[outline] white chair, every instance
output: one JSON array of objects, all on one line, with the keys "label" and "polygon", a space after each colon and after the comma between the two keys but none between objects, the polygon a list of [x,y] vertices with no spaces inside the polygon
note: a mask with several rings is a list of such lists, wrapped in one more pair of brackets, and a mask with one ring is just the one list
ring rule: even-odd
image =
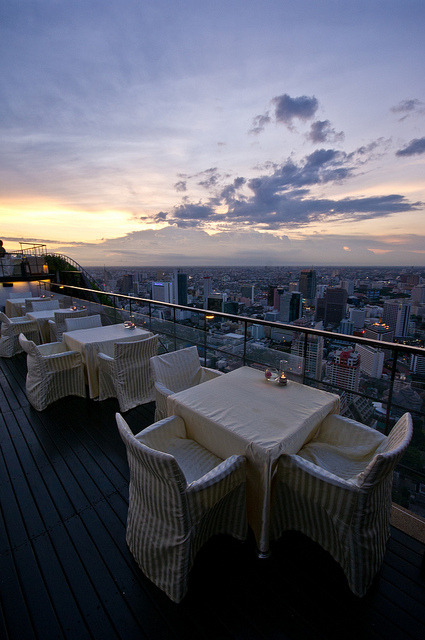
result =
[{"label": "white chair", "polygon": [[36,346],[33,341],[27,340],[22,333],[18,338],[22,348],[27,354],[27,366],[26,389],[28,400],[37,411],[41,411],[54,401],[70,395],[86,397],[83,365],[80,352],[68,351],[64,343],[57,342]]},{"label": "white chair", "polygon": [[79,318],[71,317],[65,319],[66,332],[71,331],[85,329],[100,327],[102,326],[101,317],[98,313],[97,315],[93,315],[84,317],[77,317]]},{"label": "white chair", "polygon": [[196,346],[192,346],[184,349],[156,356],[151,359],[151,366],[155,387],[156,405],[155,420],[161,419],[167,416],[167,397],[172,394],[194,386],[212,379],[222,374],[219,371],[201,366],[198,351]]},{"label": "white chair", "polygon": [[77,311],[73,311],[56,313],[54,315],[54,320],[50,320],[48,321],[50,333],[50,341],[54,342],[57,341],[62,341],[62,336],[64,331],[66,331],[66,327],[65,320],[68,318],[74,318],[85,317],[89,314],[87,310],[81,310]]},{"label": "white chair", "polygon": [[19,334],[23,333],[29,340],[33,340],[37,345],[40,341],[39,330],[37,322],[23,317],[17,317],[9,318],[2,312],[0,312],[1,331],[0,344],[0,357],[11,357],[16,354],[23,352],[19,342]]},{"label": "white chair", "polygon": [[121,412],[124,412],[139,405],[152,402],[155,398],[154,384],[150,369],[150,358],[157,353],[158,335],[139,340],[128,342],[119,342],[114,344],[114,358],[102,353],[98,353],[99,373],[99,401],[112,397],[117,397]]},{"label": "white chair", "polygon": [[44,300],[35,300],[33,301],[29,299],[25,299],[25,309],[26,313],[31,312],[52,310],[59,309],[59,299],[54,299],[47,298]]},{"label": "white chair", "polygon": [[152,425],[135,437],[122,417],[118,412],[116,418],[120,435],[126,446],[130,473],[129,502],[126,539],[131,552],[144,574],[175,602],[180,602],[187,590],[189,573],[197,553],[204,543],[215,534],[225,533],[243,541],[247,537],[245,460],[243,456],[232,456],[223,461],[186,436],[185,424],[180,417],[172,416]]},{"label": "white chair", "polygon": [[412,435],[412,420],[410,414],[406,412],[393,428],[388,437],[362,424],[337,415],[328,416],[321,424],[316,437],[295,455],[283,455],[279,461],[274,487],[272,510],[272,537],[277,538],[286,530],[294,529],[302,532],[326,549],[341,566],[347,578],[350,589],[360,598],[366,593],[381,565],[390,531],[389,526],[393,470],[407,447]]}]

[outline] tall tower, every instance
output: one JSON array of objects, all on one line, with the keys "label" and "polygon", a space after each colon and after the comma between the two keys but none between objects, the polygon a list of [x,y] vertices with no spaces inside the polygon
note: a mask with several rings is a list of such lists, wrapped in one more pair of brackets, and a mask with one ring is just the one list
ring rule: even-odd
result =
[{"label": "tall tower", "polygon": [[331,383],[350,391],[358,391],[360,378],[360,357],[358,352],[353,350],[345,350],[339,349],[332,353],[328,360],[327,372]]},{"label": "tall tower", "polygon": [[187,274],[180,272],[180,270],[175,270],[173,277],[173,290],[174,304],[185,306],[187,305]]},{"label": "tall tower", "polygon": [[346,315],[347,296],[347,291],[342,288],[336,287],[327,289],[324,298],[325,302],[324,325],[332,324],[339,325],[342,319],[344,319]]},{"label": "tall tower", "polygon": [[300,274],[299,285],[299,290],[304,298],[310,301],[314,300],[316,293],[316,270],[302,270]]},{"label": "tall tower", "polygon": [[318,380],[322,380],[322,364],[324,344],[324,340],[322,336],[309,336],[308,340],[307,340],[306,353],[304,347],[305,343],[304,336],[298,332],[292,337],[291,354],[301,358],[305,358],[305,370],[306,376]]},{"label": "tall tower", "polygon": [[411,310],[411,301],[384,301],[383,322],[389,326],[394,332],[394,337],[406,337],[409,333],[409,326]]},{"label": "tall tower", "polygon": [[286,323],[289,323],[301,317],[302,313],[302,297],[300,292],[286,292],[281,295],[280,298],[279,321]]}]

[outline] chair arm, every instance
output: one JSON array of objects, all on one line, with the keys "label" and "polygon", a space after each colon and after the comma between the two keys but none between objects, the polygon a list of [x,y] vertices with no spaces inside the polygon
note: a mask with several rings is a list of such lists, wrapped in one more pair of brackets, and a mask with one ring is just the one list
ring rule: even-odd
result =
[{"label": "chair arm", "polygon": [[159,382],[155,382],[154,384],[156,391],[166,397],[174,393],[173,391],[166,387],[163,383]]},{"label": "chair arm", "polygon": [[[244,456],[238,455],[233,455],[228,458],[197,480],[189,484],[186,491],[187,497],[191,505],[191,513],[195,522],[200,520],[199,519],[220,500],[240,485],[246,482],[246,461]],[[216,485],[220,485],[219,489]]]},{"label": "chair arm", "polygon": [[170,439],[179,438],[186,438],[186,429],[185,424],[182,418],[178,416],[170,416],[158,421],[136,435],[136,439],[151,448],[164,451],[164,447]]},{"label": "chair arm", "polygon": [[7,327],[7,335],[17,335],[24,331],[28,332],[33,331],[38,333],[38,326],[37,321],[28,319],[24,319],[21,317],[16,318],[11,318],[11,323]]},{"label": "chair arm", "polygon": [[37,346],[41,355],[46,356],[68,352],[68,350],[65,344],[61,342],[52,342]]},{"label": "chair arm", "polygon": [[295,454],[283,454],[280,459],[278,465],[277,478],[283,480],[289,485],[297,484],[297,490],[300,490],[293,472],[295,467],[310,476],[324,483],[324,485],[332,485],[351,492],[358,492],[359,487],[355,479],[350,480],[346,480],[334,474]]},{"label": "chair arm", "polygon": [[205,367],[201,367],[201,372],[200,383],[207,382],[205,381],[211,380],[219,376],[224,375],[224,373],[219,371],[215,369]]},{"label": "chair arm", "polygon": [[55,353],[50,355],[44,356],[44,360],[47,367],[48,371],[63,371],[63,370],[75,368],[82,365],[81,353],[77,351],[67,351],[62,353]]},{"label": "chair arm", "polygon": [[98,355],[99,360],[102,360],[109,363],[114,361],[114,358],[108,355],[101,352],[99,352]]},{"label": "chair arm", "polygon": [[368,448],[377,447],[381,444],[386,441],[387,437],[376,430],[354,420],[343,417],[337,414],[331,414],[323,420],[313,441],[318,441],[335,445],[362,445]]}]

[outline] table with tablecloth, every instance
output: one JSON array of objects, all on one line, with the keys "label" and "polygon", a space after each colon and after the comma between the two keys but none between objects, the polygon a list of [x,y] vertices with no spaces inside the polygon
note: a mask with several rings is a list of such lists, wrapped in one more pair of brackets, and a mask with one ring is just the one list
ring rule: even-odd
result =
[{"label": "table with tablecloth", "polygon": [[63,333],[63,340],[69,349],[81,352],[86,371],[90,398],[97,398],[99,394],[98,371],[98,353],[102,352],[113,357],[113,343],[120,342],[138,340],[144,339],[153,335],[151,332],[139,328],[129,329],[122,324],[115,324],[106,326],[77,330]]},{"label": "table with tablecloth", "polygon": [[269,550],[269,532],[271,485],[277,460],[282,453],[295,453],[313,437],[319,425],[327,415],[339,412],[339,396],[291,381],[285,386],[266,380],[263,372],[249,367],[243,367],[225,375],[169,396],[167,402],[169,415],[179,415],[185,420],[188,436],[224,460],[235,453],[245,455],[247,459],[247,497],[248,519],[255,535],[260,553],[267,554]]},{"label": "table with tablecloth", "polygon": [[68,308],[66,309],[59,309],[40,311],[34,311],[26,313],[26,317],[32,320],[36,320],[39,328],[41,341],[42,343],[46,343],[50,342],[50,331],[49,320],[55,320],[55,314],[69,314],[74,312],[75,310]]},{"label": "table with tablecloth", "polygon": [[20,317],[25,315],[25,302],[28,298],[32,302],[37,301],[50,300],[50,298],[36,297],[31,297],[27,296],[20,298],[13,298],[5,300],[5,312],[8,317]]}]

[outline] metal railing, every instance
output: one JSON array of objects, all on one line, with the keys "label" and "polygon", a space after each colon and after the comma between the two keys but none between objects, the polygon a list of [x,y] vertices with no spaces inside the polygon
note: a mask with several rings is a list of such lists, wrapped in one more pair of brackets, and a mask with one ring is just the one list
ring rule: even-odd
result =
[{"label": "metal railing", "polygon": [[[52,292],[69,295],[76,301],[78,297],[90,312],[101,313],[104,323],[115,323],[128,319],[160,335],[161,351],[172,351],[191,345],[196,345],[204,364],[226,371],[245,365],[263,369],[270,368],[278,370],[283,360],[287,377],[307,385],[337,393],[341,396],[341,413],[388,434],[395,421],[406,411],[411,411],[414,423],[414,439],[397,472],[399,478],[395,484],[400,495],[395,501],[425,517],[425,382],[408,375],[410,357],[425,358],[425,349],[418,347],[292,325],[169,303],[93,289],[50,283]],[[378,376],[356,363],[352,366],[336,361],[331,354],[340,351],[358,351],[364,349],[364,357],[377,358],[383,365],[383,374]]]}]

